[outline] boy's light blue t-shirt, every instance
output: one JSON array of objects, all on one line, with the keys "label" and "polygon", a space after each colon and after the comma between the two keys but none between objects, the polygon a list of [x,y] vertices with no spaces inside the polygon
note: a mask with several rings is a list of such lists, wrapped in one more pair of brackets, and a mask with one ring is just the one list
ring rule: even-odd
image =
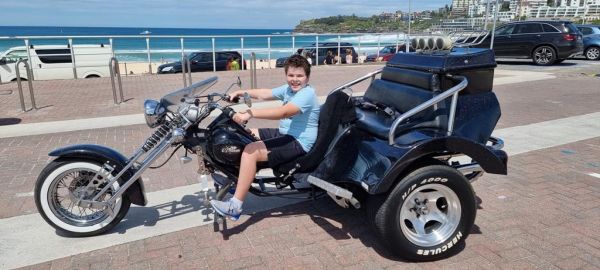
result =
[{"label": "boy's light blue t-shirt", "polygon": [[318,125],[320,108],[314,88],[308,85],[297,92],[294,93],[292,89],[286,84],[279,87],[272,89],[272,95],[276,98],[283,101],[284,106],[289,102],[296,105],[300,110],[302,112],[289,118],[280,119],[279,132],[283,134],[287,134],[293,136],[301,145],[304,151],[307,152],[311,149],[316,139],[318,131]]}]

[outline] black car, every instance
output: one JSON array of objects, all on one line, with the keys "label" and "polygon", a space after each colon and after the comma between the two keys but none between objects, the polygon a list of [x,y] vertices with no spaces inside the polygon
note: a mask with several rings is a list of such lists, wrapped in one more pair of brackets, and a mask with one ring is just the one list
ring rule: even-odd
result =
[{"label": "black car", "polygon": [[581,31],[583,35],[584,49],[584,55],[587,59],[592,60],[600,60],[600,25],[578,25],[577,28]]},{"label": "black car", "polygon": [[[308,46],[303,47],[296,52],[296,54],[309,55],[311,56],[311,60],[313,65],[317,63],[317,46],[318,48],[318,63],[323,64],[328,51],[332,51],[333,55],[337,54],[339,49],[342,64],[346,64],[346,53],[349,49],[352,53],[353,57],[352,63],[358,63],[358,55],[353,47],[352,43],[344,42],[339,43],[337,42],[324,42],[322,43],[318,43],[318,47],[315,42]],[[281,57],[276,60],[276,67],[283,67],[285,62],[289,57]]]},{"label": "black car", "polygon": [[[583,53],[583,40],[581,32],[577,29],[573,23],[569,21],[523,21],[508,23],[497,28],[496,27],[493,48],[496,57],[521,58],[531,58],[536,65],[551,65],[555,63],[559,63],[572,56]],[[478,47],[490,47],[491,35],[488,36]]]},{"label": "black car", "polygon": [[[188,58],[190,60],[190,64],[191,72],[208,71],[213,71],[213,52],[195,52],[190,54]],[[217,71],[227,70],[227,63],[229,59],[237,59],[238,62],[241,68],[244,69],[241,62],[242,56],[236,51],[220,51],[215,53],[215,66]],[[182,72],[182,68],[181,61],[176,61],[178,62],[169,63],[158,66],[157,72],[158,74],[171,73],[178,73]]]}]

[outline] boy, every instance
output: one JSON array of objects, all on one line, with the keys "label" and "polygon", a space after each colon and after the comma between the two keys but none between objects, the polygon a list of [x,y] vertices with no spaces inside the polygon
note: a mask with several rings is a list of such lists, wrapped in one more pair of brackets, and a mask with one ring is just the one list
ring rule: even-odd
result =
[{"label": "boy", "polygon": [[283,100],[283,106],[276,108],[252,109],[234,114],[233,120],[239,123],[244,123],[253,118],[276,120],[280,120],[279,129],[265,128],[252,130],[253,134],[258,134],[260,141],[248,144],[245,148],[240,161],[240,171],[234,197],[226,201],[211,200],[211,204],[215,211],[224,216],[228,216],[233,220],[237,220],[241,214],[243,202],[254,179],[256,172],[256,163],[262,161],[268,161],[270,168],[292,160],[307,153],[312,147],[317,137],[320,106],[318,102],[315,90],[308,84],[310,73],[310,64],[302,55],[292,55],[284,65],[287,84],[273,89],[253,89],[245,91],[241,90],[235,91],[230,96],[231,100],[247,92],[253,98],[263,100]]}]

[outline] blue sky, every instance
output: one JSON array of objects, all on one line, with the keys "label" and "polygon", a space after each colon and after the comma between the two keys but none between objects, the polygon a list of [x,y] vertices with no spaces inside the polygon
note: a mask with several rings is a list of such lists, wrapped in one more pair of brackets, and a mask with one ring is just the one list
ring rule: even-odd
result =
[{"label": "blue sky", "polygon": [[[226,0],[215,1],[185,0],[166,1],[162,0],[0,0],[0,26],[86,26],[109,27],[170,27],[193,28],[259,28],[282,29],[293,28],[300,20],[337,15],[352,15],[365,16],[398,10],[408,11],[408,0],[322,0],[318,1],[296,0],[248,0],[244,1]],[[412,0],[412,10],[436,9],[452,2],[451,0]]]}]

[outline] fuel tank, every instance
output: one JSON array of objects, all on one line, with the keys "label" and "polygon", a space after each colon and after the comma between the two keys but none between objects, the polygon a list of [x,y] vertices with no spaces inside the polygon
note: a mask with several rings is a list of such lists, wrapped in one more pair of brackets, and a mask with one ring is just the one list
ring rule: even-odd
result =
[{"label": "fuel tank", "polygon": [[239,125],[228,118],[220,116],[209,127],[209,132],[206,150],[208,154],[214,161],[223,165],[234,166],[238,167],[239,165],[242,153],[246,145],[256,140],[250,135]]}]

